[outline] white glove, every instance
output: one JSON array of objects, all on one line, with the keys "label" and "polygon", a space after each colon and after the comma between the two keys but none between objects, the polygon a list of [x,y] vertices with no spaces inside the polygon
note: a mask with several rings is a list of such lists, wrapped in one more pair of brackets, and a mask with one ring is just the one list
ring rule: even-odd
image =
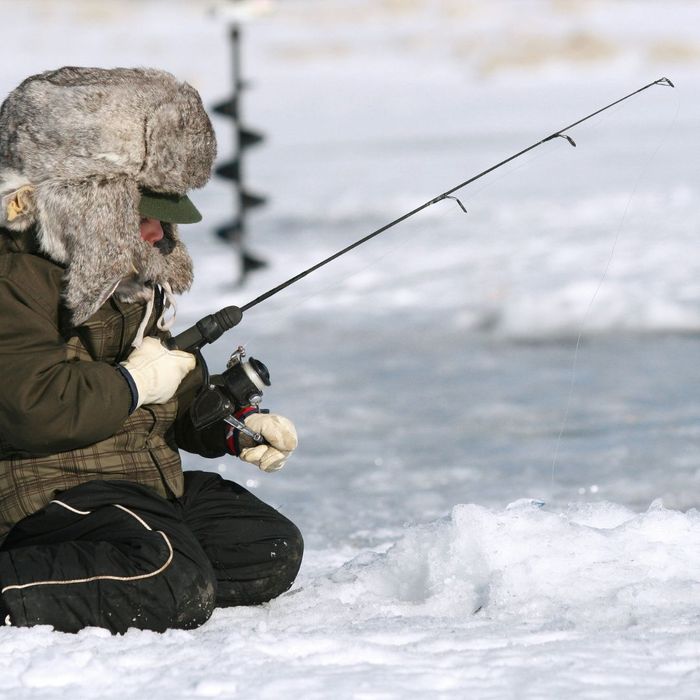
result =
[{"label": "white glove", "polygon": [[137,391],[136,408],[144,404],[161,404],[167,402],[175,393],[182,380],[196,365],[195,357],[191,354],[180,350],[169,350],[155,337],[145,337],[140,347],[132,351],[127,360],[121,363],[122,367],[127,370],[132,379]]},{"label": "white glove", "polygon": [[[293,450],[297,447],[298,441],[295,427],[289,419],[279,415],[262,413],[253,413],[244,419],[246,426],[261,434],[268,444],[264,444],[242,448],[239,455],[242,460],[258,466],[262,471],[269,472],[277,471],[282,468]],[[242,445],[249,444],[252,440],[242,433],[239,438]]]}]

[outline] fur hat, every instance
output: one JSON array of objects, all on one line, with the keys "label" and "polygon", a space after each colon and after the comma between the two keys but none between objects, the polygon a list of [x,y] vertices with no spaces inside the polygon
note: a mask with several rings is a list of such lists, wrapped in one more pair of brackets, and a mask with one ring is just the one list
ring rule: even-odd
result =
[{"label": "fur hat", "polygon": [[10,94],[0,108],[0,226],[20,231],[36,224],[39,249],[51,259],[67,267],[65,299],[77,326],[91,316],[122,282],[121,296],[129,301],[152,296],[152,284],[168,285],[176,294],[188,290],[192,281],[192,262],[173,224],[163,224],[165,238],[152,247],[139,238],[139,211],[140,189],[183,196],[191,188],[202,187],[209,179],[216,150],[215,136],[197,90],[162,71],[151,69],[109,69],[66,67],[27,78]]}]

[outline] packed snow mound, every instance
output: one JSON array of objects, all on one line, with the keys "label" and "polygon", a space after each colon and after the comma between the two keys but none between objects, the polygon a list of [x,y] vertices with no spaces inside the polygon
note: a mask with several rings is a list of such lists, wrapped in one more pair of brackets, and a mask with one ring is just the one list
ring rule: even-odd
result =
[{"label": "packed snow mound", "polygon": [[473,504],[457,505],[448,518],[409,528],[404,537],[385,552],[361,554],[327,577],[279,602],[299,606],[305,598],[313,615],[328,622],[339,617],[354,620],[400,616],[469,618],[475,615],[496,619],[547,621],[555,624],[627,626],[661,615],[679,620],[696,617],[700,590],[700,513],[694,509],[685,513],[664,508],[659,500],[641,515],[613,503],[579,504],[562,513],[548,512],[540,501],[523,499],[498,512]]}]

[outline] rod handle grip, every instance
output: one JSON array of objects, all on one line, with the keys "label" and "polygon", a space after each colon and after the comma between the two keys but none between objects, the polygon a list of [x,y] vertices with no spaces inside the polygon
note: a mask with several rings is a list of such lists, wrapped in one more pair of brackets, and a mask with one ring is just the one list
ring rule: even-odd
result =
[{"label": "rod handle grip", "polygon": [[242,320],[242,310],[236,306],[228,306],[213,314],[204,317],[198,321],[191,327],[171,338],[166,343],[169,349],[178,349],[192,352],[198,350],[203,346],[216,340],[226,331],[237,325]]}]

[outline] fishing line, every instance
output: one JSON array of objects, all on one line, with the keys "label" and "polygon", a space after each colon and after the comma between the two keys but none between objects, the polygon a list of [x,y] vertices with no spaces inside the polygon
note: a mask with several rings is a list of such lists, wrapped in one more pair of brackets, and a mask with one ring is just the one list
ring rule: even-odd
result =
[{"label": "fishing line", "polygon": [[[524,161],[516,164],[511,164],[502,173],[487,180],[482,184],[469,191],[470,195],[466,202],[474,200],[477,195],[490,189],[497,184],[522,170],[530,167],[542,159],[547,158],[556,163],[563,160],[566,156],[566,151],[556,150],[545,150],[530,153]],[[615,103],[610,109],[610,111],[600,116],[601,122],[610,122],[619,111],[623,109],[623,105]]]},{"label": "fishing line", "polygon": [[655,149],[648,155],[642,164],[622,214],[605,267],[586,309],[579,326],[572,363],[568,394],[562,424],[557,437],[551,468],[551,477],[550,486],[553,491],[555,472],[559,456],[561,444],[568,421],[573,400],[576,384],[579,352],[585,326],[596,299],[608,276],[625,223],[633,200],[642,179],[648,171],[652,162],[668,139],[670,134],[678,119],[681,104],[679,95],[677,99],[676,112],[670,120],[663,135]]}]

